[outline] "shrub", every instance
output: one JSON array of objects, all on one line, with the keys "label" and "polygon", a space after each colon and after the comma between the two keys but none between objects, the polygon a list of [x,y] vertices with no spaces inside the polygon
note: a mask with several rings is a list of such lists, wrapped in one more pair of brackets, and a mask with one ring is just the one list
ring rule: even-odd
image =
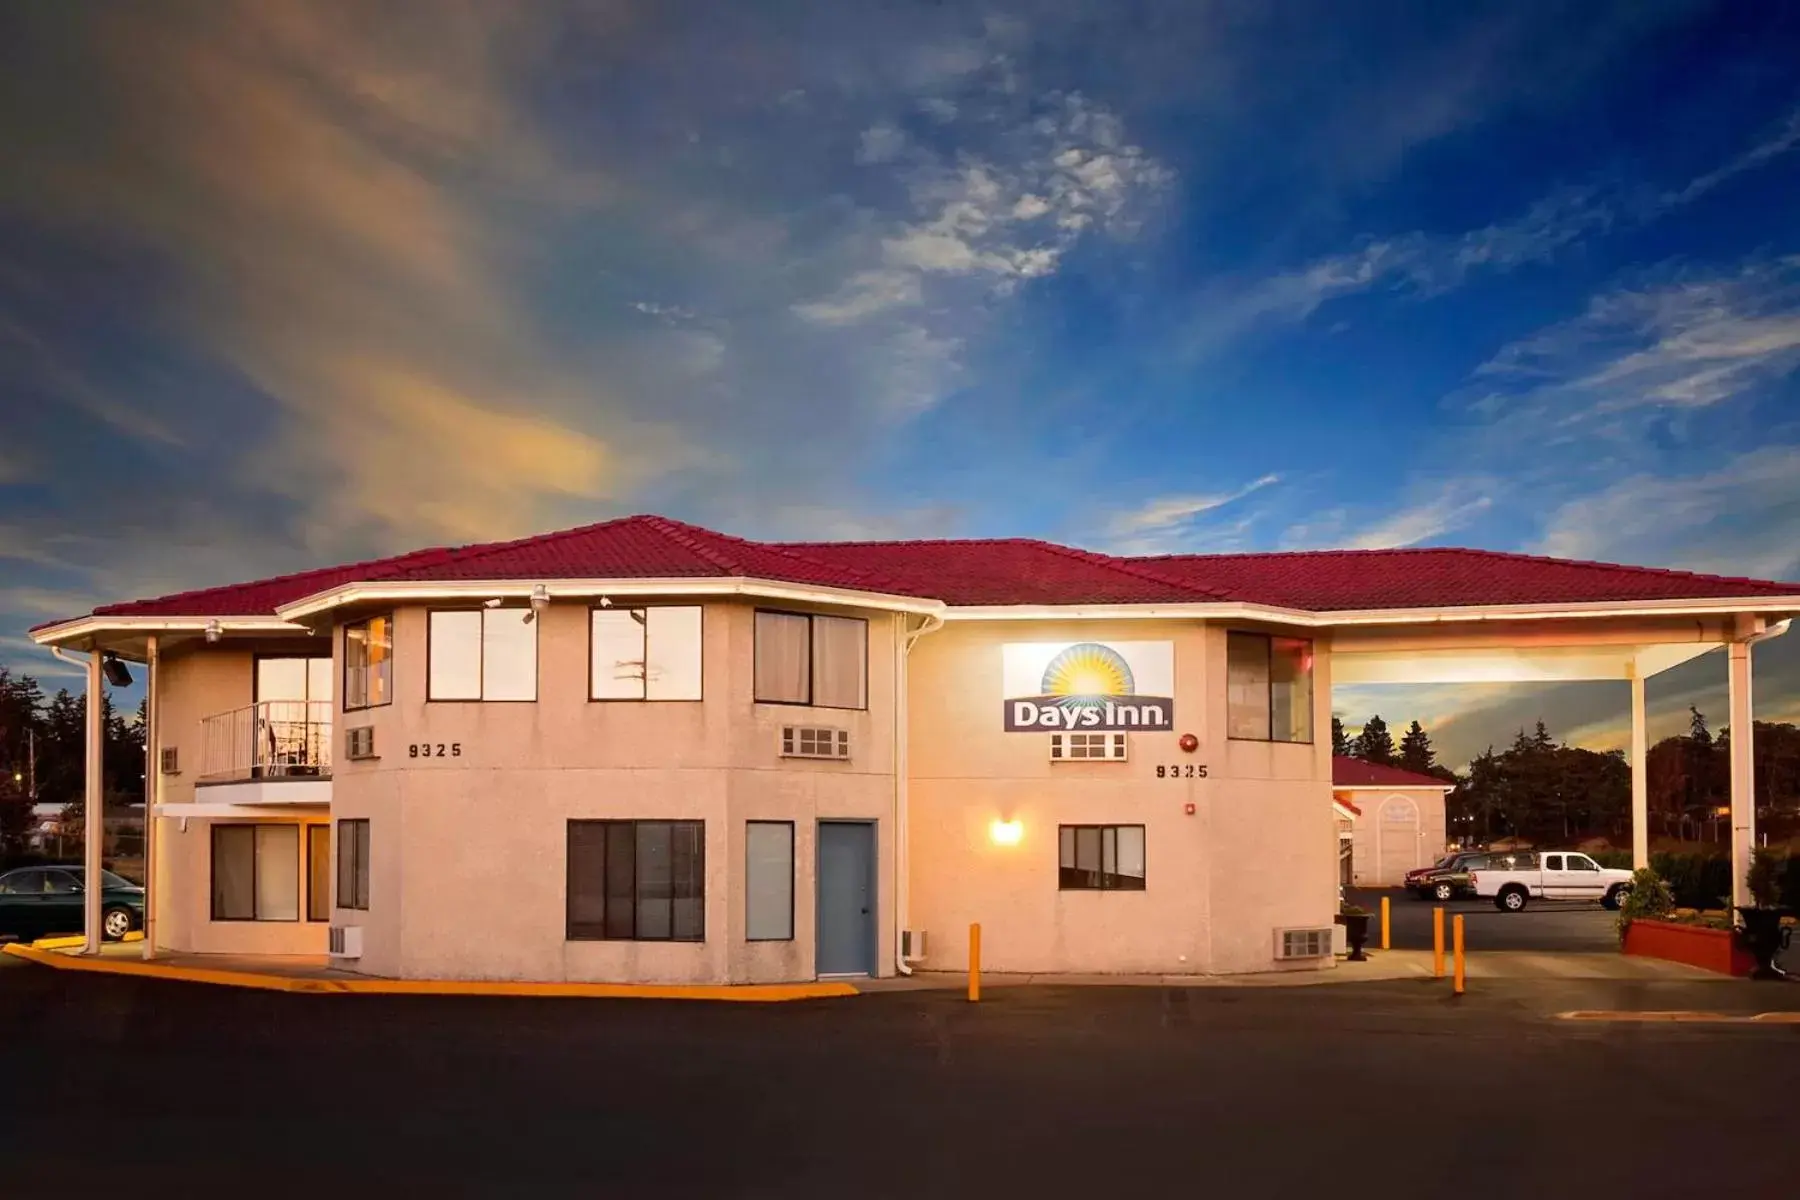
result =
[{"label": "shrub", "polygon": [[1651,865],[1672,891],[1677,905],[1699,909],[1714,909],[1728,905],[1732,889],[1729,854],[1697,851],[1665,852],[1652,855]]},{"label": "shrub", "polygon": [[1629,850],[1612,849],[1593,852],[1589,855],[1601,867],[1609,869],[1631,869],[1633,865],[1633,853]]},{"label": "shrub", "polygon": [[1629,924],[1636,919],[1666,919],[1676,907],[1675,897],[1669,884],[1655,869],[1647,867],[1634,872],[1629,891],[1623,900],[1618,916],[1618,930],[1622,941]]},{"label": "shrub", "polygon": [[1751,862],[1746,874],[1746,887],[1753,904],[1759,907],[1770,908],[1779,906],[1782,896],[1782,875],[1787,864],[1771,849],[1764,847],[1754,847]]}]

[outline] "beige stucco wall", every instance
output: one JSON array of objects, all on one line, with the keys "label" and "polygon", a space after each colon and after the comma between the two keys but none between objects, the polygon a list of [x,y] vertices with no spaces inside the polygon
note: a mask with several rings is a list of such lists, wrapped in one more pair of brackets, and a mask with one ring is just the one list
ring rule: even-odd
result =
[{"label": "beige stucco wall", "polygon": [[[214,922],[211,918],[211,830],[214,818],[159,818],[155,866],[156,939],[159,947],[189,953],[320,954],[326,949],[326,924],[305,921],[307,892],[306,824],[328,819],[323,808],[265,818],[248,812],[219,820],[254,823],[271,820],[300,825],[301,920],[293,922],[255,921]],[[318,653],[325,643],[233,642],[210,645],[196,640],[170,649],[161,657],[156,680],[160,746],[177,749],[179,772],[159,776],[159,805],[182,805],[214,801],[220,794],[216,788],[196,784],[204,763],[203,719],[253,702],[256,653]],[[160,766],[160,755],[152,754],[151,765]]]},{"label": "beige stucco wall", "polygon": [[[1282,969],[1272,958],[1276,927],[1329,925],[1335,910],[1335,829],[1330,800],[1328,740],[1300,745],[1227,741],[1225,737],[1225,630],[1191,622],[994,622],[956,622],[918,642],[910,663],[911,926],[929,934],[928,970],[965,970],[968,926],[982,923],[984,969],[1002,972],[1083,972],[1224,973]],[[1046,734],[1002,731],[1001,646],[1008,641],[1171,640],[1175,655],[1175,729],[1167,733],[1132,733],[1126,762],[1051,763]],[[1057,829],[1059,824],[1142,823],[1146,840],[1146,889],[1141,892],[1059,891]],[[1323,643],[1318,643],[1314,684],[1315,731],[1329,728],[1329,669]],[[994,820],[1019,820],[1024,834],[1016,846],[995,845],[988,830]],[[1205,763],[1207,779],[1156,777],[1156,769]],[[1182,732],[1199,737],[1199,750],[1187,755],[1177,747]]]},{"label": "beige stucco wall", "polygon": [[[1447,836],[1445,794],[1441,789],[1423,788],[1349,789],[1338,793],[1361,811],[1353,822],[1353,883],[1363,887],[1401,887],[1405,870],[1429,865],[1445,852]],[[1415,822],[1391,819],[1397,814],[1406,812],[1409,805],[1418,814]],[[1405,868],[1394,865],[1404,854]],[[1396,838],[1403,844],[1404,850],[1395,850]]]},{"label": "beige stucco wall", "polygon": [[[836,817],[878,820],[882,871],[879,962],[892,960],[891,877],[893,618],[872,613],[869,630],[869,709],[852,711],[752,704],[753,607],[729,602],[705,605],[701,702],[589,702],[587,606],[552,604],[539,619],[537,700],[533,703],[426,702],[426,608],[402,608],[396,613],[394,703],[341,717],[345,726],[372,724],[380,759],[337,764],[332,817],[371,819],[371,906],[367,912],[337,911],[333,920],[364,927],[363,971],[395,976],[681,982],[756,982],[812,978],[814,961],[813,850],[816,821]],[[706,940],[701,943],[566,941],[566,822],[597,818],[694,819],[706,821]],[[791,942],[745,942],[743,884],[744,823],[751,819],[794,820],[796,827],[795,939]],[[782,759],[777,752],[781,724],[827,724],[851,731],[852,761],[843,763]],[[412,758],[407,748],[416,743],[461,745],[458,756]]]}]

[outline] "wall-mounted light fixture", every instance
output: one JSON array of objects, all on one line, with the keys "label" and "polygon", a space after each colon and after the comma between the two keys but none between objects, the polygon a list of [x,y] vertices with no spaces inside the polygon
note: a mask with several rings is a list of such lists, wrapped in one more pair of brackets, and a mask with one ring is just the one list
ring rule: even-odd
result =
[{"label": "wall-mounted light fixture", "polygon": [[205,640],[209,643],[218,643],[222,637],[222,629],[219,620],[214,619],[209,621],[205,627],[204,634]]},{"label": "wall-mounted light fixture", "polygon": [[524,623],[528,624],[535,620],[537,615],[547,608],[550,601],[549,595],[546,585],[540,584],[534,586],[530,595],[530,611],[524,616]]},{"label": "wall-mounted light fixture", "polygon": [[994,820],[990,826],[990,838],[997,845],[1009,846],[1018,845],[1022,839],[1023,829],[1022,824],[1017,818],[1010,820]]},{"label": "wall-mounted light fixture", "polygon": [[102,671],[108,683],[117,688],[129,687],[132,682],[132,677],[125,663],[112,654],[108,653],[103,656],[102,663]]}]

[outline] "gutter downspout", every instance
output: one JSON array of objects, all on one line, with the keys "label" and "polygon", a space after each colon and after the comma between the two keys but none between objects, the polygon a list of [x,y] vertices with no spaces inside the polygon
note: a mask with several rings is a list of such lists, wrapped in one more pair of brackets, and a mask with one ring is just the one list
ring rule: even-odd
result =
[{"label": "gutter downspout", "polygon": [[910,848],[908,794],[908,657],[913,646],[922,636],[942,628],[945,622],[941,615],[927,614],[919,628],[910,631],[906,630],[907,614],[897,613],[896,618],[894,697],[894,754],[895,924],[894,967],[900,976],[910,976],[913,972],[905,960],[903,936],[909,925],[909,904]]}]

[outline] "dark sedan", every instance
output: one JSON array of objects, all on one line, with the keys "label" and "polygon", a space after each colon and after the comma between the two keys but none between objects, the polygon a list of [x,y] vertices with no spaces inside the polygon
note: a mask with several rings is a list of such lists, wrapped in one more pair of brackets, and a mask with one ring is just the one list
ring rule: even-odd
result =
[{"label": "dark sedan", "polygon": [[1464,852],[1447,856],[1430,867],[1408,872],[1403,885],[1417,898],[1447,901],[1462,895],[1474,895],[1469,876],[1470,871],[1484,865],[1490,856],[1483,852]]},{"label": "dark sedan", "polygon": [[[0,876],[0,935],[11,935],[25,941],[48,936],[82,934],[84,926],[84,868],[79,865],[54,865],[17,868]],[[102,871],[101,925],[104,938],[115,942],[144,924],[144,889],[109,871]]]}]

